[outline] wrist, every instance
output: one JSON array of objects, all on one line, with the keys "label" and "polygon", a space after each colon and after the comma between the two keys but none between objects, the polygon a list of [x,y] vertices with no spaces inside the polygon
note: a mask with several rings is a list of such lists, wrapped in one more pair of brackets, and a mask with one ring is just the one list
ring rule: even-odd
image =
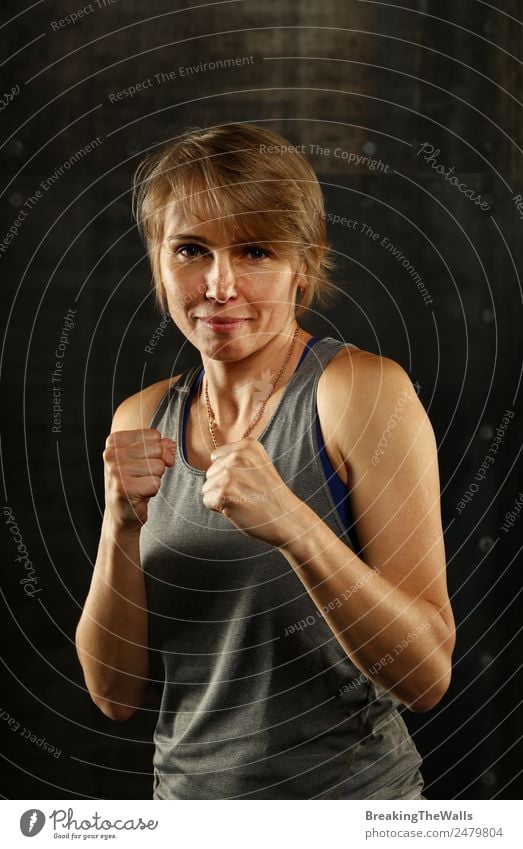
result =
[{"label": "wrist", "polygon": [[308,505],[300,499],[296,497],[294,502],[287,511],[285,515],[285,519],[281,522],[276,545],[282,553],[287,552],[296,552],[303,547],[306,536],[310,531],[316,521],[318,521],[318,517]]},{"label": "wrist", "polygon": [[109,509],[106,508],[103,519],[103,528],[112,539],[119,540],[131,540],[139,538],[142,526],[139,522],[120,521]]}]

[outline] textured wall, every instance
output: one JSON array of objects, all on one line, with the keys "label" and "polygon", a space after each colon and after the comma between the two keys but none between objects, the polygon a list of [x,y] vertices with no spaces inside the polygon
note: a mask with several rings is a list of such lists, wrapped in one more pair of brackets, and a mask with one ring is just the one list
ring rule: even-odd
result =
[{"label": "textured wall", "polygon": [[[21,12],[17,3],[5,0],[0,15],[3,36],[1,290],[4,337],[2,353],[2,483],[5,512],[2,601],[4,680],[0,707],[4,781],[0,793],[10,798],[150,798],[154,701],[123,725],[104,718],[88,699],[72,642],[96,552],[103,502],[102,452],[113,409],[123,397],[196,361],[194,353],[171,326],[152,356],[143,350],[160,320],[154,310],[146,261],[130,216],[130,176],[140,156],[190,125],[206,126],[240,119],[272,127],[306,150],[323,183],[331,218],[330,235],[340,259],[338,308],[307,323],[312,333],[341,337],[400,361],[414,379],[438,436],[449,586],[458,625],[453,683],[442,702],[428,715],[404,714],[423,757],[427,798],[517,798],[515,739],[516,608],[519,492],[523,487],[515,472],[521,413],[511,414],[494,451],[490,450],[505,413],[516,411],[520,369],[521,286],[519,277],[522,217],[515,198],[523,189],[520,169],[522,130],[521,4],[506,0],[499,9],[482,2],[408,2],[404,4],[344,0],[304,3],[235,0],[200,6],[190,3],[93,2],[75,23],[69,18],[76,4],[48,2]],[[29,585],[9,529],[15,520],[35,570]],[[52,432],[52,398],[61,400],[59,431]],[[451,182],[452,175],[481,198],[483,208]],[[349,218],[356,224],[335,223],[334,216]],[[489,453],[488,472],[479,471]]]}]

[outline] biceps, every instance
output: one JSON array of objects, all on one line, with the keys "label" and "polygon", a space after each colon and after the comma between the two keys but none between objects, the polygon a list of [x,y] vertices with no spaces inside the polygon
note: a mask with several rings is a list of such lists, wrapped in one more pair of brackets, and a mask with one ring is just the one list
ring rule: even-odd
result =
[{"label": "biceps", "polygon": [[366,451],[367,462],[361,463],[354,476],[356,482],[351,495],[351,503],[363,559],[387,578],[393,585],[398,586],[415,599],[421,597],[441,608],[448,602],[445,568],[445,552],[441,519],[439,474],[436,444],[428,416],[422,414],[415,428],[412,422],[397,428],[377,463],[372,462],[373,452]]}]

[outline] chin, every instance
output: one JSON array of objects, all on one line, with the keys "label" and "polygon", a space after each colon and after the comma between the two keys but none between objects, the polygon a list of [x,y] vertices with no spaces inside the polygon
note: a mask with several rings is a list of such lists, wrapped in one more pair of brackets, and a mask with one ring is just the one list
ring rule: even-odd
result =
[{"label": "chin", "polygon": [[200,352],[217,360],[224,361],[232,361],[236,360],[241,356],[251,352],[254,347],[246,345],[247,341],[244,337],[243,339],[218,339],[210,342],[208,341],[197,346]]},{"label": "chin", "polygon": [[193,332],[191,338],[192,344],[199,349],[201,353],[214,359],[225,361],[229,360],[234,361],[255,351],[260,347],[264,340],[263,334],[249,333],[247,332],[242,335],[217,334],[212,338],[204,338],[197,332]]}]

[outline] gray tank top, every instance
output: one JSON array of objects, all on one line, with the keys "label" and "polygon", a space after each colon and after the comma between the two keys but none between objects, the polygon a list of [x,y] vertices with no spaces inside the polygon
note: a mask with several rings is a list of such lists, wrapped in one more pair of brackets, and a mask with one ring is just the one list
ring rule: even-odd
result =
[{"label": "gray tank top", "polygon": [[[151,676],[162,693],[155,735],[153,799],[423,799],[420,755],[397,708],[400,701],[366,677],[349,659],[290,564],[276,548],[241,532],[220,514],[206,508],[200,495],[206,473],[189,465],[182,451],[182,422],[187,397],[201,367],[195,366],[181,376],[162,398],[149,425],[177,441],[176,464],[165,471],[158,494],[149,500],[148,519],[140,534],[140,552],[148,599]],[[259,439],[284,482],[339,536],[351,545],[335,506],[320,458],[315,425],[317,384],[325,364],[346,344],[327,336],[318,340],[289,379],[276,409]]]}]

